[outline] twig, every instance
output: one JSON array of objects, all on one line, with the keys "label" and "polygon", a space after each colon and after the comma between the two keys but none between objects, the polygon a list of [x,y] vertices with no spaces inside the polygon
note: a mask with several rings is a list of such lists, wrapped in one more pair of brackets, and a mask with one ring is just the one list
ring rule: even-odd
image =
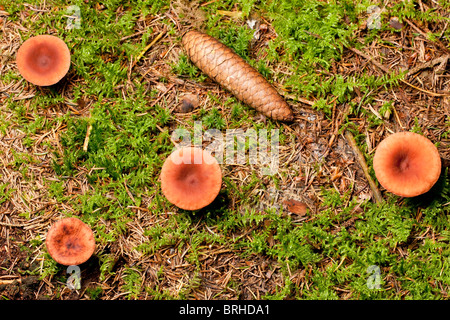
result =
[{"label": "twig", "polygon": [[298,97],[292,94],[282,93],[281,95],[289,99],[303,103],[308,105],[313,106],[315,102],[311,101],[301,97]]},{"label": "twig", "polygon": [[450,96],[450,93],[437,93],[426,90],[413,85],[410,83],[404,80],[400,79],[403,83],[419,91],[421,91],[430,95],[440,97]]},{"label": "twig", "polygon": [[2,222],[0,220],[0,224],[1,226],[12,227],[24,227],[28,224],[26,223],[20,224],[16,223],[12,223]]},{"label": "twig", "polygon": [[382,203],[383,199],[381,194],[379,190],[369,173],[369,170],[366,162],[364,156],[358,147],[354,138],[354,137],[351,132],[347,131],[346,130],[345,135],[357,158],[358,162],[362,169],[371,189],[375,199],[376,204],[377,203]]},{"label": "twig", "polygon": [[450,57],[450,55],[446,54],[448,55],[441,56],[413,68],[409,70],[406,76],[410,76],[424,69],[428,68],[433,67],[438,64],[443,65],[445,65],[447,61]]},{"label": "twig", "polygon": [[[405,18],[404,19],[410,26],[427,39],[428,39],[428,35],[409,20]],[[435,41],[431,41],[437,44],[440,48],[447,52],[450,52],[450,50],[446,47],[447,46],[440,41],[441,40],[436,39]]]},{"label": "twig", "polygon": [[19,278],[20,279],[4,280],[0,280],[0,285],[7,285],[15,283],[21,283],[21,279]]},{"label": "twig", "polygon": [[[31,229],[37,225],[47,220],[53,216],[53,214],[48,214],[44,216],[40,216],[31,220],[29,220],[23,223],[14,223],[4,222],[0,221],[0,226],[11,227],[23,228],[27,230]],[[40,211],[44,208],[40,208],[35,210],[31,213],[33,213]]]},{"label": "twig", "polygon": [[372,57],[366,54],[355,48],[353,48],[349,47],[349,51],[350,50],[357,54],[361,56],[372,63],[380,69],[387,73],[391,72],[390,71],[389,69],[378,62]]},{"label": "twig", "polygon": [[200,5],[200,7],[203,7],[216,2],[219,0],[212,0],[210,1],[209,1]]},{"label": "twig", "polygon": [[138,55],[133,63],[133,68],[136,64],[142,57],[155,43],[161,39],[166,32],[166,30],[164,30],[156,36],[151,43],[146,46],[142,52]]},{"label": "twig", "polygon": [[83,147],[83,151],[87,152],[88,146],[89,141],[92,128],[92,124],[88,124],[90,125],[88,126],[84,142]]},{"label": "twig", "polygon": [[132,194],[129,190],[127,186],[127,181],[128,180],[124,179],[124,186],[126,191],[128,195],[131,199],[134,202],[132,203],[136,203],[136,202]]},{"label": "twig", "polygon": [[120,41],[123,41],[131,38],[142,34],[148,31],[148,29],[146,29],[135,33],[121,38]]},{"label": "twig", "polygon": [[[389,69],[378,62],[372,57],[368,55],[367,55],[355,48],[350,48],[348,49],[359,55],[363,57],[372,63],[380,69],[386,73],[390,73],[391,72]],[[400,79],[400,81],[409,86],[419,91],[421,91],[433,96],[450,96],[450,93],[437,93],[423,89],[413,85],[407,81],[403,79]]]},{"label": "twig", "polygon": [[[175,147],[176,148],[177,148],[179,144],[172,139],[172,137],[169,137],[169,139]],[[164,130],[158,125],[156,125],[157,129],[161,132],[163,133],[166,131]]]},{"label": "twig", "polygon": [[175,84],[171,84],[167,89],[167,90],[162,93],[159,97],[152,102],[151,107],[155,106],[171,89],[175,86]]}]

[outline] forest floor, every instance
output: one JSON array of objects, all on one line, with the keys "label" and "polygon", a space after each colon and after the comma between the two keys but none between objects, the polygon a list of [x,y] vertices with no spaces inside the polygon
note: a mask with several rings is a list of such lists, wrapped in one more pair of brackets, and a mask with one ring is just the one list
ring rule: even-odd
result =
[{"label": "forest floor", "polygon": [[[375,8],[370,1],[276,0],[179,1],[74,1],[71,8],[62,0],[0,2],[0,298],[13,300],[36,299],[418,299],[449,299],[450,289],[450,70],[450,6],[446,0],[387,1]],[[266,174],[264,163],[221,163],[223,186],[215,202],[196,213],[182,210],[169,203],[161,192],[159,174],[162,164],[178,142],[172,135],[179,128],[203,137],[203,147],[210,143],[204,133],[209,129],[217,129],[225,135],[228,129],[253,130],[260,134],[279,132],[278,165],[274,174]],[[271,120],[243,103],[205,75],[190,62],[181,44],[182,33],[197,28],[225,43],[265,76],[293,108],[295,119],[290,124]],[[377,145],[391,133],[410,130],[428,137],[438,148],[443,166],[440,180],[430,192],[416,198],[402,198],[389,193],[378,184],[371,164]],[[62,82],[50,87],[38,87],[22,79],[15,62],[16,52],[25,39],[40,34],[53,34],[64,40],[72,53],[71,68]],[[97,246],[94,256],[81,266],[81,288],[73,291],[67,284],[70,273],[49,256],[45,244],[46,233],[53,222],[76,215],[94,230]]]}]

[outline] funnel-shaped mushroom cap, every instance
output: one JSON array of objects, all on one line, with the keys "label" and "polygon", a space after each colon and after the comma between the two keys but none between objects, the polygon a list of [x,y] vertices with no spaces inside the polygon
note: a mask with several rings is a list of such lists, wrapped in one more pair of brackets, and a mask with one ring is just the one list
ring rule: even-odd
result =
[{"label": "funnel-shaped mushroom cap", "polygon": [[16,60],[19,71],[26,80],[38,86],[47,86],[52,85],[60,81],[67,73],[70,67],[70,52],[65,42],[57,37],[49,35],[40,35],[27,39],[21,46],[18,51]]},{"label": "funnel-shaped mushroom cap", "polygon": [[185,147],[176,150],[168,157],[162,167],[161,174],[161,185],[162,191],[166,198],[173,204],[182,209],[189,210],[198,210],[210,204],[217,196],[220,190],[222,181],[222,176],[220,167],[216,159],[207,151],[194,147]]},{"label": "funnel-shaped mushroom cap", "polygon": [[382,141],[377,148],[373,160],[373,167],[377,178],[381,185],[387,190],[397,195],[407,197],[414,197],[429,191],[439,178],[441,171],[441,160],[438,150],[430,140],[423,136],[412,132],[400,132],[391,135]]},{"label": "funnel-shaped mushroom cap", "polygon": [[95,251],[95,240],[94,235],[90,227],[79,219],[74,217],[61,219],[52,225],[47,234],[46,241],[46,245],[49,253],[56,262],[65,265],[78,265],[87,261]]}]

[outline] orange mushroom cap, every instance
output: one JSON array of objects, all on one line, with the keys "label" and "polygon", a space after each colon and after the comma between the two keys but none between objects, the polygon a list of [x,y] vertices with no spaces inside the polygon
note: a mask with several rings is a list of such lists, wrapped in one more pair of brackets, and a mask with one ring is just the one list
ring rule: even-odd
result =
[{"label": "orange mushroom cap", "polygon": [[428,139],[422,135],[411,132],[400,132],[391,135],[382,141],[377,148],[373,160],[373,167],[377,178],[381,185],[387,190],[397,195],[407,197],[414,197],[429,191],[439,178],[441,171],[441,161],[439,153],[434,144]]},{"label": "orange mushroom cap", "polygon": [[91,257],[95,250],[95,240],[94,235],[90,227],[79,219],[74,217],[63,218],[52,225],[47,234],[46,241],[46,245],[49,253],[55,261],[63,265],[78,265],[84,263]]},{"label": "orange mushroom cap", "polygon": [[49,86],[57,83],[66,75],[70,67],[70,53],[69,49],[64,41],[57,37],[49,35],[38,35],[27,40],[21,45],[17,53],[16,63],[19,71],[26,80],[38,86]]},{"label": "orange mushroom cap", "polygon": [[208,151],[195,147],[184,147],[175,150],[166,160],[163,165],[161,171],[161,189],[167,200],[181,209],[190,210],[198,210],[210,204],[217,196],[220,191],[222,180],[222,175],[220,167],[217,161]]}]

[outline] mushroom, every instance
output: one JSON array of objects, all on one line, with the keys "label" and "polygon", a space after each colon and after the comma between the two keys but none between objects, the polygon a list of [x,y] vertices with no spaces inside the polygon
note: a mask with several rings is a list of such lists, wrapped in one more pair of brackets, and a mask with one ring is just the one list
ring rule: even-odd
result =
[{"label": "mushroom", "polygon": [[186,210],[198,210],[210,204],[217,196],[220,190],[222,181],[222,176],[220,167],[216,159],[207,151],[197,147],[183,147],[176,150],[167,158],[162,167],[160,176],[161,178],[161,189],[168,201],[180,208]]},{"label": "mushroom", "polygon": [[28,81],[39,86],[49,86],[57,83],[66,75],[70,67],[70,52],[64,41],[57,37],[49,35],[38,35],[27,40],[21,45],[17,53],[16,63],[20,74]]},{"label": "mushroom", "polygon": [[51,257],[57,262],[63,265],[78,265],[87,261],[95,251],[95,242],[94,235],[90,227],[79,219],[74,217],[67,218],[64,218],[58,221],[51,226],[47,234],[46,241],[46,246]]},{"label": "mushroom", "polygon": [[397,195],[405,197],[412,197],[420,195],[430,190],[439,178],[441,171],[441,161],[439,153],[435,145],[428,139],[422,135],[411,132],[400,132],[391,135],[382,141],[377,148],[373,160],[373,167],[377,178],[380,184],[387,190]]}]

